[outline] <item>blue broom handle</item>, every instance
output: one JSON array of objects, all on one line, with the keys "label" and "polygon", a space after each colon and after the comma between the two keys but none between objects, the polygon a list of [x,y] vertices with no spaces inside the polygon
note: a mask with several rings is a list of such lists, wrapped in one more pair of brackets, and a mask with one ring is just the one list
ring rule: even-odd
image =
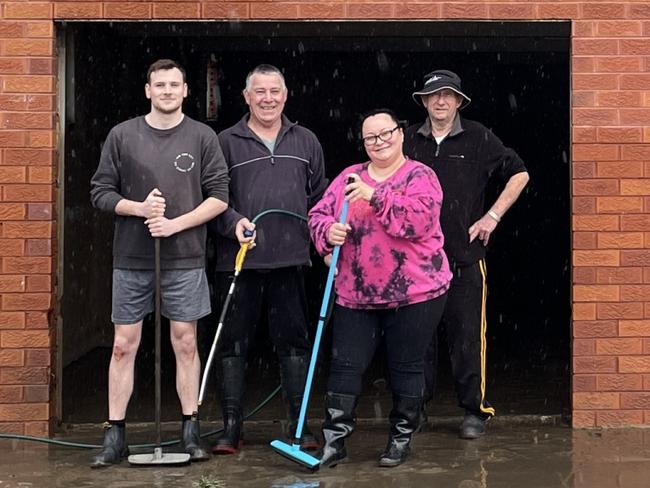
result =
[{"label": "blue broom handle", "polygon": [[[319,317],[320,319],[325,320],[329,303],[329,300],[334,281],[336,271],[336,267],[340,252],[340,246],[336,245],[333,250],[332,257],[327,277],[325,290],[321,306]],[[346,223],[349,204],[348,200],[344,200],[339,219],[339,223],[344,224]]]},{"label": "blue broom handle", "polygon": [[[336,245],[333,250],[324,293],[320,311],[318,324],[311,357],[302,400],[298,423],[295,435],[295,444],[299,445],[303,430],[313,380],[318,354],[320,344],[323,331],[332,288],[334,281],[338,259],[340,251],[340,246]],[[340,215],[338,222],[344,224],[346,223],[349,204],[348,200],[344,200]]]}]

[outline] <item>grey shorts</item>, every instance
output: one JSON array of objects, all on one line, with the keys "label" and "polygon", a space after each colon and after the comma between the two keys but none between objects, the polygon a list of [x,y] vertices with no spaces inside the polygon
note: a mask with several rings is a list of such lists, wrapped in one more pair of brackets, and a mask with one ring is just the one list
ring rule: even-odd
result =
[{"label": "grey shorts", "polygon": [[[203,268],[188,269],[162,270],[161,275],[161,314],[171,320],[183,322],[190,322],[206,316],[211,312],[209,290],[206,274]],[[112,322],[117,325],[134,324],[144,319],[146,315],[154,310],[154,297],[155,287],[153,270],[142,270],[120,269],[115,268],[113,272],[112,295]]]}]

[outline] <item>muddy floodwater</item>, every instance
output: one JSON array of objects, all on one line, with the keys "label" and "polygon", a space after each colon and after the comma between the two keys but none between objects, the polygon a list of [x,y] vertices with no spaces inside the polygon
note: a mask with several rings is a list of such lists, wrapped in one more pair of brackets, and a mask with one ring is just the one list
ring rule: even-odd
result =
[{"label": "muddy floodwater", "polygon": [[[538,488],[566,487],[577,488],[646,488],[650,486],[650,429],[590,430],[573,430],[555,421],[538,420],[523,422],[503,417],[493,421],[486,436],[473,442],[457,438],[456,426],[460,419],[433,420],[414,438],[412,454],[405,464],[396,468],[378,468],[376,461],[386,442],[387,424],[375,421],[361,423],[347,444],[349,459],[345,464],[312,473],[277,454],[268,446],[268,442],[280,436],[281,424],[270,422],[250,422],[246,424],[244,448],[233,456],[214,457],[209,461],[188,466],[133,468],[126,463],[101,470],[90,470],[87,465],[94,451],[15,440],[0,439],[0,488],[67,487],[135,488],[139,487],[192,488],[286,487],[297,488],[369,487]],[[100,443],[101,433],[98,426],[73,427],[57,438],[87,443]],[[153,436],[150,423],[129,427],[129,444],[149,442]],[[165,423],[165,438],[173,438],[177,427],[172,423]],[[204,431],[218,427],[217,423],[204,426]],[[206,443],[214,442],[214,437],[207,437]],[[315,431],[319,425],[315,421],[312,425]]]}]

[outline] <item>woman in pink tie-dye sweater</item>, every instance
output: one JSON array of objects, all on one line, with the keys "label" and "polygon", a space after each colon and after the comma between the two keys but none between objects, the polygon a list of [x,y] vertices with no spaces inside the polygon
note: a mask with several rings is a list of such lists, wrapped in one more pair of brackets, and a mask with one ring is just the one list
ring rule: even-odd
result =
[{"label": "woman in pink tie-dye sweater", "polygon": [[[331,363],[326,404],[326,419],[323,427],[324,445],[320,453],[321,465],[335,465],[347,456],[343,439],[350,435],[355,425],[355,407],[362,388],[362,377],[381,339],[385,338],[393,399],[393,409],[390,415],[391,428],[388,443],[379,460],[379,466],[393,467],[401,464],[407,457],[412,434],[417,428],[423,399],[424,381],[424,353],[440,320],[451,278],[448,261],[443,249],[443,239],[439,219],[443,194],[435,173],[423,164],[406,158],[402,151],[403,131],[394,112],[380,108],[368,114],[362,122],[362,139],[370,161],[347,168],[333,181],[321,200],[309,213],[309,226],[313,242],[320,255],[328,255],[336,245],[341,245],[335,289],[337,294],[332,323],[333,334]],[[336,222],[345,198],[350,202],[347,224]]]}]

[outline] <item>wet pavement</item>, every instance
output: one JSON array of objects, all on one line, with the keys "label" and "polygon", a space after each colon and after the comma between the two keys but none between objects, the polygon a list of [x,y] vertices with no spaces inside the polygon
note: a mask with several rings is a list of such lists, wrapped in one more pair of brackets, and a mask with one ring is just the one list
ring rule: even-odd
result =
[{"label": "wet pavement", "polygon": [[[204,463],[187,466],[132,468],[127,463],[101,470],[92,470],[86,466],[94,451],[14,440],[0,439],[0,488],[51,487],[92,487],[115,488],[155,487],[176,488],[222,488],[239,487],[300,488],[366,487],[543,488],[561,487],[582,488],[647,488],[650,484],[650,429],[574,430],[560,423],[559,416],[501,416],[493,420],[485,437],[474,441],[458,440],[456,428],[461,417],[435,417],[413,440],[413,451],[406,463],[396,468],[378,468],[375,461],[386,443],[387,423],[363,420],[347,443],[349,459],[347,463],[313,473],[275,453],[267,444],[283,430],[278,422],[251,421],[246,424],[246,446],[234,456],[215,457]],[[100,426],[83,425],[69,429],[60,439],[99,443]],[[152,437],[151,424],[129,426],[129,443],[146,442]],[[165,424],[165,438],[173,438],[178,424]],[[206,423],[204,431],[217,427],[216,423]],[[311,425],[317,431],[317,421]]]}]

